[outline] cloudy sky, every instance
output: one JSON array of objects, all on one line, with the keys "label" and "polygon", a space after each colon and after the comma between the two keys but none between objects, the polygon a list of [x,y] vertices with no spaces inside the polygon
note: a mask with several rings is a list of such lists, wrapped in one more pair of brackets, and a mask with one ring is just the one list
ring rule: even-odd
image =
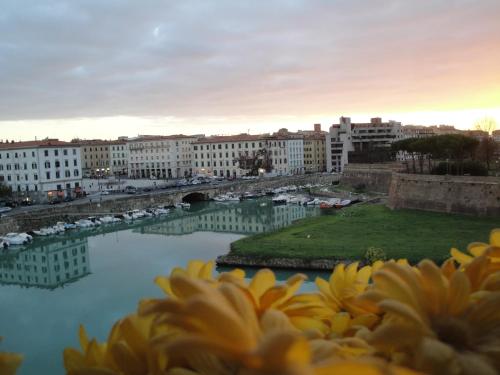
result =
[{"label": "cloudy sky", "polygon": [[344,114],[360,122],[377,115],[407,123],[434,124],[448,123],[467,129],[480,117],[491,116],[500,119],[500,0],[195,0],[164,1],[158,0],[2,0],[0,14],[0,138],[25,139],[48,136],[61,138],[88,137],[112,138],[121,135],[189,133],[222,134],[269,131],[284,127],[294,130],[309,128],[319,121],[326,128]]}]

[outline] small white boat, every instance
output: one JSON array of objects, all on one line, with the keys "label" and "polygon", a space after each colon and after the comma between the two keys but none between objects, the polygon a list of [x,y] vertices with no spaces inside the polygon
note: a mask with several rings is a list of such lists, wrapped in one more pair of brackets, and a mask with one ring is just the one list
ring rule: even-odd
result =
[{"label": "small white boat", "polygon": [[165,215],[169,214],[170,210],[168,209],[163,208],[159,207],[161,208],[156,208],[154,211],[157,216]]},{"label": "small white boat", "polygon": [[134,220],[136,219],[140,219],[145,217],[145,211],[140,210],[136,209],[129,212],[128,213]]},{"label": "small white boat", "polygon": [[94,226],[94,224],[92,221],[85,219],[81,219],[75,222],[75,223],[78,228],[89,228]]},{"label": "small white boat", "polygon": [[64,223],[64,227],[66,230],[75,229],[77,228],[76,224],[74,223]]},{"label": "small white boat", "polygon": [[114,223],[120,220],[116,218],[111,216],[105,216],[99,219],[102,224],[109,224]]},{"label": "small white boat", "polygon": [[189,209],[191,205],[189,204],[191,203],[181,202],[175,205],[176,208]]},{"label": "small white boat", "polygon": [[306,201],[306,205],[320,205],[322,201],[320,199],[316,198],[315,198],[311,200],[307,202]]},{"label": "small white boat", "polygon": [[342,208],[347,206],[351,204],[351,200],[347,199],[343,200],[342,200],[336,203],[335,206],[337,208]]},{"label": "small white boat", "polygon": [[284,194],[281,194],[274,197],[272,199],[273,204],[285,204],[288,202],[289,198],[290,197]]},{"label": "small white boat", "polygon": [[42,236],[47,236],[56,234],[56,231],[51,227],[44,227],[37,231],[38,230],[34,230],[33,232],[35,235]]},{"label": "small white boat", "polygon": [[26,236],[30,236],[26,234],[11,233],[7,233],[2,239],[3,241],[7,241],[11,246],[16,245],[22,245],[26,244],[30,242]]}]

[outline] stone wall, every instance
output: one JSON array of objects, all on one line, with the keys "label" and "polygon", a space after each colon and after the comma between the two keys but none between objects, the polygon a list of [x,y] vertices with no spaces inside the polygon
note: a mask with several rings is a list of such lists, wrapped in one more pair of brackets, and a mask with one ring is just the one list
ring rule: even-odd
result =
[{"label": "stone wall", "polygon": [[364,185],[368,191],[383,193],[388,194],[391,182],[392,173],[400,168],[399,164],[387,163],[389,164],[349,164],[345,167],[340,181],[343,184],[355,187],[360,185]]},{"label": "stone wall", "polygon": [[393,173],[389,191],[388,207],[395,209],[404,208],[453,213],[469,214],[479,216],[491,216],[500,218],[500,178],[495,177],[450,176],[420,175]]}]

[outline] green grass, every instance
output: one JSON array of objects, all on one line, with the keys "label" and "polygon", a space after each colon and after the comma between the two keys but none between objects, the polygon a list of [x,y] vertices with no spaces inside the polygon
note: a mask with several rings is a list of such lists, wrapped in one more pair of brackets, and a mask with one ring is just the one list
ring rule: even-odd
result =
[{"label": "green grass", "polygon": [[401,210],[393,211],[382,205],[361,205],[339,211],[334,215],[324,215],[296,222],[291,226],[275,232],[260,234],[244,238],[232,243],[230,254],[264,258],[339,259],[362,260],[367,249],[372,246],[384,249],[388,258],[407,258],[411,263],[416,263],[426,257],[440,262],[448,257],[450,248],[454,247],[465,250],[468,243],[476,241],[488,242],[490,229],[500,226],[499,219],[476,217],[410,210]]}]

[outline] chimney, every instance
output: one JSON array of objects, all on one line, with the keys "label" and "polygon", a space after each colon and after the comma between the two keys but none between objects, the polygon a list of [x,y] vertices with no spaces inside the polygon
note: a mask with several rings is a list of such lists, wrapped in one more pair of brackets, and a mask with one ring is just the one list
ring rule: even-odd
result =
[{"label": "chimney", "polygon": [[314,132],[321,132],[321,124],[314,124]]},{"label": "chimney", "polygon": [[371,124],[380,124],[382,123],[382,119],[379,117],[374,117],[376,118],[371,118]]}]

